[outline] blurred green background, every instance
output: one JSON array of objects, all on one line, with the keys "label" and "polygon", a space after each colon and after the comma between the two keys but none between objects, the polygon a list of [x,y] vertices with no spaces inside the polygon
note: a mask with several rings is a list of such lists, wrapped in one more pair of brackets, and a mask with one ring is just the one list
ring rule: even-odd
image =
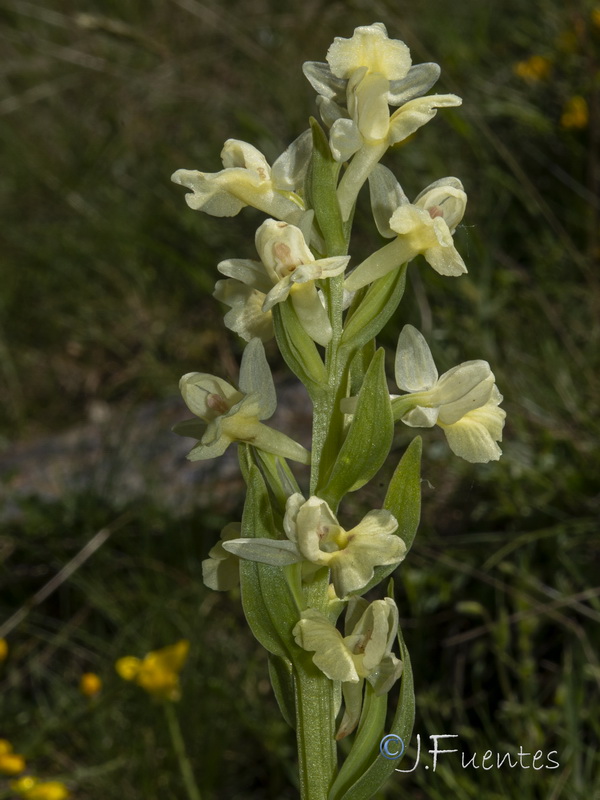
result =
[{"label": "blurred green background", "polygon": [[[190,508],[163,499],[151,458],[140,474],[136,497],[120,492],[112,461],[140,470],[133,452],[123,456],[120,435],[137,424],[146,447],[184,372],[230,370],[241,353],[240,343],[221,326],[222,313],[211,294],[221,258],[254,256],[253,234],[262,216],[247,209],[232,221],[192,213],[168,176],[180,166],[216,172],[224,139],[248,140],[272,159],[307,126],[315,96],[300,72],[303,60],[322,60],[332,39],[378,19],[410,46],[414,63],[433,59],[443,67],[437,91],[456,92],[464,107],[445,112],[386,158],[410,197],[445,174],[461,177],[470,199],[456,239],[470,273],[452,282],[415,263],[399,314],[381,338],[390,348],[407,320],[424,330],[441,370],[473,357],[489,359],[509,413],[501,462],[480,467],[457,461],[434,430],[425,434],[423,529],[396,580],[397,601],[416,676],[417,724],[426,751],[429,734],[457,733],[465,753],[557,751],[560,769],[462,769],[456,756],[441,757],[438,769],[393,776],[381,798],[574,798],[600,798],[599,515],[600,505],[600,4],[583,1],[393,0],[289,3],[272,0],[96,0],[0,0],[0,237],[0,486],[6,507],[0,513],[0,623],[22,608],[6,635],[11,652],[0,668],[0,734],[26,756],[35,774],[67,781],[76,799],[129,800],[185,797],[161,710],[138,688],[118,680],[112,663],[123,654],[140,655],[184,637],[192,641],[178,712],[203,799],[296,798],[294,736],[279,717],[268,683],[265,658],[246,628],[236,592],[215,594],[202,587],[200,564],[224,523],[240,515],[239,484],[226,482],[216,505],[200,495]],[[80,471],[65,441],[97,430],[105,448],[96,482],[58,481],[60,492],[35,489],[35,470],[64,453],[65,475]],[[107,525],[113,535],[42,603],[30,602],[41,587]],[[379,243],[365,202],[358,209],[354,264]],[[92,701],[78,693],[79,676],[87,670],[102,676],[104,691]],[[382,500],[380,484],[360,496],[365,508]],[[165,445],[172,476],[184,465]],[[401,432],[393,455],[398,458],[407,440]],[[8,781],[0,778],[0,797],[9,797]],[[277,378],[285,371],[270,350]]]}]

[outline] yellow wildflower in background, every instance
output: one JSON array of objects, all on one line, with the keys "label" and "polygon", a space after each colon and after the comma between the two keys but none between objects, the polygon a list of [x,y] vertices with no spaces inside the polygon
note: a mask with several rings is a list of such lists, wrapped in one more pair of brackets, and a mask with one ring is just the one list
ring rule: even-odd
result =
[{"label": "yellow wildflower in background", "polygon": [[600,29],[600,6],[599,6],[595,8],[594,8],[591,13],[591,20],[593,25],[599,29]]},{"label": "yellow wildflower in background", "polygon": [[179,676],[187,658],[189,650],[189,640],[181,640],[173,645],[149,653],[142,659],[132,656],[126,656],[118,660],[115,665],[116,671],[124,680],[133,681],[150,694],[160,699],[175,701],[180,699],[181,694]]},{"label": "yellow wildflower in background", "polygon": [[27,776],[11,783],[11,790],[18,794],[25,800],[65,800],[70,796],[70,792],[62,782],[54,781],[41,782],[37,779],[30,776]]},{"label": "yellow wildflower in background", "polygon": [[25,770],[26,764],[24,757],[22,755],[14,753],[12,744],[7,739],[0,739],[0,773],[9,776],[17,775]]},{"label": "yellow wildflower in background", "polygon": [[587,101],[584,97],[577,95],[569,99],[565,105],[560,120],[561,127],[568,129],[582,129],[587,126],[589,119],[589,110]]},{"label": "yellow wildflower in background", "polygon": [[82,674],[79,685],[79,689],[82,694],[87,697],[94,697],[102,690],[102,681],[98,675],[94,673],[89,672]]},{"label": "yellow wildflower in background", "polygon": [[533,55],[527,59],[516,63],[513,68],[516,75],[521,78],[532,83],[544,80],[549,76],[552,65],[550,60],[543,56],[537,55]]},{"label": "yellow wildflower in background", "polygon": [[0,662],[5,661],[8,655],[8,644],[6,640],[2,638],[0,638]]}]

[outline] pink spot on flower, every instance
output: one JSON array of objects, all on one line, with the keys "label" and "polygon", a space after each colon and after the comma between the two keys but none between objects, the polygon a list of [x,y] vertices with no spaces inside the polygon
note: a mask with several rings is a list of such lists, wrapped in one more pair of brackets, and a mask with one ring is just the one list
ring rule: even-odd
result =
[{"label": "pink spot on flower", "polygon": [[230,409],[228,404],[225,398],[218,394],[209,394],[206,401],[208,408],[216,412],[220,415],[226,414]]}]

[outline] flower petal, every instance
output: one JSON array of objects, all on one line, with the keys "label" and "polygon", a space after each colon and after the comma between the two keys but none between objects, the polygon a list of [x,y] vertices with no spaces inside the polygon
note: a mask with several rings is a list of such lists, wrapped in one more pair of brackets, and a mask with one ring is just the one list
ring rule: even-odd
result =
[{"label": "flower petal", "polygon": [[293,634],[297,644],[305,650],[314,651],[313,662],[330,680],[355,683],[360,680],[351,654],[346,647],[340,633],[323,614],[314,609],[309,608],[301,612],[301,619],[293,629]]},{"label": "flower petal", "polygon": [[242,338],[248,341],[256,336],[264,342],[268,341],[274,337],[274,330],[271,312],[264,312],[262,308],[265,298],[265,294],[259,291],[232,279],[217,281],[213,295],[217,300],[230,306],[230,310],[224,315],[224,323],[227,328],[235,332]]},{"label": "flower petal", "polygon": [[399,108],[391,117],[388,140],[390,145],[395,144],[405,139],[436,116],[437,108],[457,106],[462,104],[461,98],[451,94],[444,95],[430,95],[411,100]]},{"label": "flower petal", "polygon": [[396,232],[392,230],[389,223],[394,212],[398,207],[410,203],[396,178],[390,170],[381,164],[377,164],[369,176],[369,185],[371,206],[375,223],[380,234],[388,239],[396,236]]},{"label": "flower petal", "polygon": [[286,505],[286,509],[283,524],[286,535],[290,541],[297,542],[297,537],[296,522],[298,513],[300,509],[306,501],[302,494],[298,493],[294,493],[287,498]]},{"label": "flower petal", "polygon": [[[242,399],[243,395],[230,384],[222,379],[212,375],[203,373],[188,373],[180,379],[179,387],[185,403],[193,414],[208,422],[227,412],[227,410]],[[211,403],[210,397],[223,398],[223,409],[216,407],[217,403]]]},{"label": "flower petal", "polygon": [[332,337],[332,328],[326,311],[313,282],[304,284],[295,284],[291,297],[293,305],[302,326],[308,335],[319,344],[326,346]]},{"label": "flower petal", "polygon": [[483,406],[468,413],[457,422],[451,425],[441,424],[451,449],[456,454],[472,463],[486,463],[491,460],[498,460],[502,452],[495,442],[502,441],[502,432],[506,415],[505,411],[498,407],[503,398],[495,385],[488,402]]},{"label": "flower petal", "polygon": [[219,182],[215,180],[216,176],[223,173],[203,173],[195,170],[179,169],[170,177],[173,182],[191,189],[192,193],[185,194],[185,200],[189,207],[195,210],[201,210],[211,215],[219,217],[229,217],[237,215],[242,208],[247,204],[237,197],[223,190]]},{"label": "flower petal", "polygon": [[233,440],[222,434],[207,444],[200,442],[187,454],[187,460],[194,461],[205,460],[218,457],[224,453]]},{"label": "flower petal", "polygon": [[223,275],[236,280],[248,286],[258,290],[266,294],[272,288],[272,282],[267,274],[263,265],[260,261],[245,259],[228,259],[220,262],[217,266],[218,271]]},{"label": "flower petal", "polygon": [[389,80],[399,80],[405,77],[411,65],[410,49],[402,41],[389,39],[385,25],[381,23],[375,23],[368,26],[357,27],[350,39],[336,37],[328,50],[326,58],[333,74],[340,78],[350,78],[353,71],[361,67],[366,67],[369,71],[382,74]]},{"label": "flower petal", "polygon": [[398,386],[404,392],[420,392],[431,389],[435,385],[438,378],[438,373],[429,347],[423,335],[412,325],[405,325],[399,336],[396,352],[395,363],[395,379]]},{"label": "flower petal", "polygon": [[342,684],[342,689],[344,704],[344,713],[336,734],[336,740],[339,741],[352,733],[359,721],[362,708],[364,682],[362,678],[358,683],[350,683],[346,682]]},{"label": "flower petal", "polygon": [[464,262],[454,245],[445,247],[438,246],[427,249],[423,254],[426,260],[433,269],[439,274],[444,276],[457,277],[468,272]]},{"label": "flower petal", "polygon": [[257,337],[249,342],[244,351],[240,367],[239,384],[240,389],[244,394],[257,396],[259,400],[258,419],[262,420],[270,418],[275,411],[277,402],[275,388],[271,371],[267,361],[263,344]]},{"label": "flower petal", "polygon": [[453,234],[456,228],[463,218],[466,206],[467,196],[460,180],[453,177],[446,177],[434,182],[424,189],[415,200],[413,204],[430,212],[434,211],[437,216],[441,215],[446,223],[451,234]]},{"label": "flower petal", "polygon": [[[330,128],[339,119],[348,119],[348,113],[346,109],[333,100],[319,95],[316,99],[317,106],[322,120],[325,125]],[[334,154],[334,159],[339,160]],[[344,94],[344,102],[345,100],[345,92]]]},{"label": "flower petal", "polygon": [[[489,420],[481,421],[481,408],[465,416],[457,422],[449,426],[442,426],[451,450],[457,455],[472,463],[485,463],[499,459],[502,452],[490,430]],[[501,409],[496,409],[496,413],[485,412],[486,417],[494,417],[491,424],[495,429],[503,424],[505,412]]]},{"label": "flower petal", "polygon": [[312,135],[310,128],[299,135],[275,161],[271,169],[271,179],[278,190],[302,191],[312,152]]},{"label": "flower petal", "polygon": [[360,132],[356,124],[352,119],[341,118],[334,121],[331,126],[330,135],[330,144],[332,155],[336,161],[342,163],[349,160],[360,148],[363,142]]},{"label": "flower petal", "polygon": [[234,139],[228,139],[224,144],[221,153],[221,158],[223,165],[226,169],[231,169],[240,168],[249,172],[257,182],[266,182],[270,181],[271,175],[271,169],[265,157],[257,148],[250,144],[240,140]]},{"label": "flower petal", "polygon": [[330,554],[329,563],[332,575],[332,580],[336,594],[339,598],[345,598],[352,593],[359,591],[370,581],[373,576],[375,566],[391,565],[402,561],[406,553],[406,547],[403,541],[397,536],[387,533],[377,533],[361,534],[349,532],[348,537],[353,536],[347,546],[343,549]]},{"label": "flower petal", "polygon": [[432,427],[438,422],[439,408],[417,406],[402,416],[402,422],[410,427]]},{"label": "flower petal", "polygon": [[387,509],[375,509],[368,512],[363,518],[360,523],[348,532],[349,539],[353,535],[363,536],[364,535],[391,534],[398,529],[398,523],[395,517]]},{"label": "flower petal", "polygon": [[441,70],[438,64],[430,62],[415,65],[410,68],[407,75],[402,79],[390,81],[390,88],[388,94],[388,103],[392,106],[400,106],[411,100],[424,94],[436,83],[440,75]]},{"label": "flower petal", "polygon": [[[442,406],[451,406],[450,417],[452,417],[457,409],[456,404],[465,399],[465,405],[457,418],[461,416],[474,408],[473,401],[480,405],[486,404],[490,396],[494,382],[494,377],[488,362],[483,360],[474,360],[461,363],[443,374],[430,394],[432,405]],[[441,420],[450,424],[456,420],[451,418]]]},{"label": "flower petal", "polygon": [[202,561],[202,572],[204,584],[211,589],[219,591],[227,591],[239,585],[239,566],[237,558],[223,548],[223,543],[239,537],[241,527],[240,523],[228,523],[221,532],[219,542],[211,548],[208,554],[208,558]]},{"label": "flower petal", "polygon": [[295,518],[296,528],[296,538],[300,550],[306,559],[315,563],[322,563],[328,559],[322,557],[329,555],[321,551],[319,545],[320,539],[328,534],[331,528],[339,528],[338,521],[327,503],[323,500],[316,496],[312,496],[296,510],[297,500],[291,508],[296,514]]},{"label": "flower petal", "polygon": [[361,135],[367,142],[383,140],[387,136],[390,122],[390,117],[387,96],[389,88],[389,82],[384,75],[367,73],[353,86],[353,76],[349,81],[348,91],[349,98],[353,98],[353,102],[349,104],[349,109],[358,126]]},{"label": "flower petal", "polygon": [[367,678],[368,682],[372,685],[377,695],[385,694],[390,691],[394,683],[398,680],[402,673],[403,669],[403,662],[396,657],[393,653],[389,653],[381,661],[371,672]]},{"label": "flower petal", "polygon": [[350,260],[351,256],[336,256],[317,260],[309,264],[301,265],[296,269],[291,277],[294,283],[305,283],[312,280],[334,277],[344,272]]},{"label": "flower petal", "polygon": [[309,62],[304,63],[302,68],[305,76],[311,85],[320,96],[340,102],[345,102],[346,92],[346,81],[341,78],[336,77],[332,72],[328,64],[321,62]]}]

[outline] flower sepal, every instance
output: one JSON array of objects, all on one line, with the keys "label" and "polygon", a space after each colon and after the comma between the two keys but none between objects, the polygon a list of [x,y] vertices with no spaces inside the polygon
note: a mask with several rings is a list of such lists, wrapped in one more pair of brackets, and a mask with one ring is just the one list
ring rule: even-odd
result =
[{"label": "flower sepal", "polygon": [[[245,616],[254,636],[268,652],[288,660],[294,645],[290,632],[298,618],[298,606],[295,597],[296,586],[293,580],[288,580],[285,568],[245,559],[240,552],[240,581],[242,604]],[[240,463],[247,485],[247,491],[241,526],[242,539],[275,542],[277,534],[267,489],[259,468],[253,462],[248,448],[240,448]],[[230,545],[230,541],[223,543],[225,550]]]}]

